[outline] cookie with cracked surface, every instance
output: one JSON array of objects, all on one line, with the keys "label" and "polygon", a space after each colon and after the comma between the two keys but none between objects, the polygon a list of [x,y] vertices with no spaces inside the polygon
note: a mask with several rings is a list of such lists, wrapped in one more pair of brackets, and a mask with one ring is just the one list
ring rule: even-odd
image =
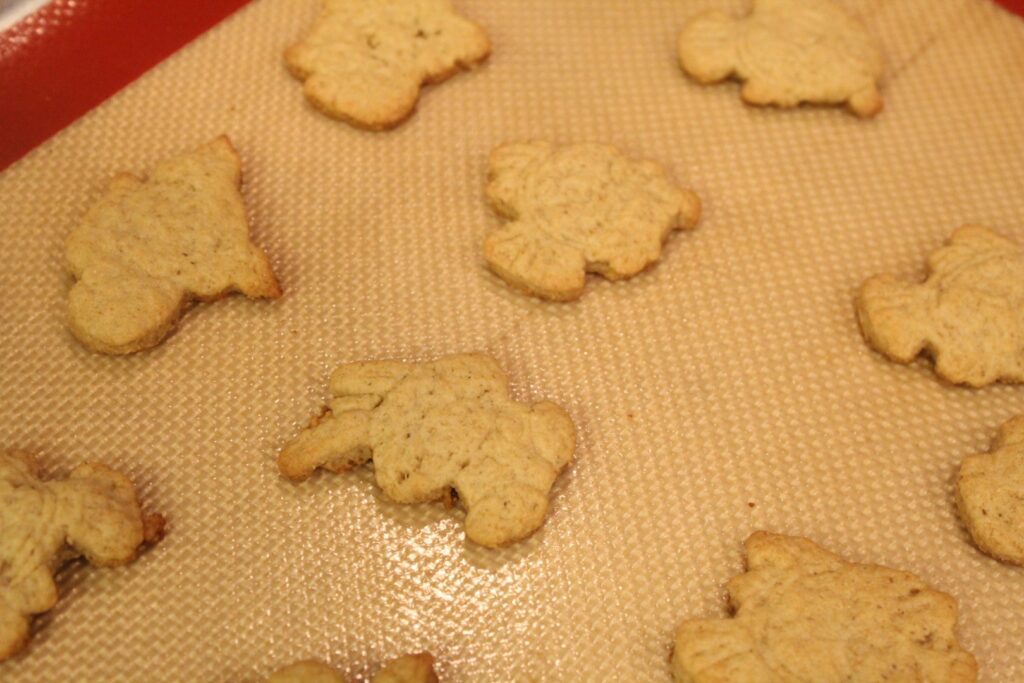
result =
[{"label": "cookie with cracked surface", "polygon": [[[407,655],[391,660],[370,679],[370,683],[438,683],[438,679],[433,668],[434,660],[433,656],[425,652],[412,655]],[[315,660],[307,660],[284,667],[270,676],[267,683],[344,683],[344,679],[334,668]]]},{"label": "cookie with cracked surface", "polygon": [[560,471],[571,461],[575,446],[575,430],[571,418],[555,403],[541,402],[530,405],[515,402],[509,395],[506,375],[492,358],[478,354],[466,354],[420,363],[389,361],[356,362],[339,367],[330,378],[330,406],[280,452],[278,462],[281,473],[291,480],[303,480],[319,467],[340,473],[372,460],[376,481],[388,498],[401,504],[451,500],[452,490],[466,511],[466,537],[486,547],[503,546],[531,535],[545,520],[549,491]]},{"label": "cookie with cracked surface", "polygon": [[936,375],[952,383],[980,387],[999,381],[1013,383],[1024,383],[1024,254],[1016,244],[984,227],[969,224],[956,230],[948,242],[929,256],[927,280],[922,283],[905,282],[887,275],[876,276],[866,281],[859,291],[855,305],[861,331],[868,344],[891,360],[907,364],[923,353],[933,357]]},{"label": "cookie with cracked surface", "polygon": [[956,497],[959,513],[975,544],[984,552],[1003,561],[1024,566],[1024,416],[1019,416],[1002,424],[990,452],[968,456],[961,465],[956,484]]},{"label": "cookie with cracked surface", "polygon": [[0,661],[21,651],[29,642],[31,617],[54,608],[59,593],[52,577],[62,564],[82,556],[95,566],[116,566],[131,563],[144,543],[157,541],[163,534],[164,519],[158,515],[143,515],[131,482],[118,472],[102,465],[90,463],[80,465],[64,480],[41,481],[32,456],[18,451],[0,452]]},{"label": "cookie with cracked surface", "polygon": [[158,345],[169,333],[192,300],[211,301],[236,291],[253,298],[277,298],[281,292],[265,254],[249,240],[249,228],[240,192],[241,161],[227,137],[222,136],[192,152],[161,161],[145,181],[127,173],[114,177],[102,199],[95,203],[65,241],[66,261],[76,281],[68,294],[69,327],[77,339],[90,350],[108,354],[128,354]]},{"label": "cookie with cracked surface", "polygon": [[468,69],[483,61],[490,52],[489,39],[481,27],[456,13],[449,0],[323,0],[322,12],[308,35],[285,52],[285,61],[293,76],[304,82],[304,95],[316,108],[328,115],[365,129],[383,130],[395,127],[414,112],[422,84],[438,83],[452,76],[460,69]]},{"label": "cookie with cracked surface", "polygon": [[705,12],[691,19],[681,32],[678,43],[679,60],[683,70],[700,83],[715,83],[732,76],[744,82],[741,97],[750,104],[794,107],[802,103],[844,104],[859,117],[872,117],[882,109],[882,100],[876,84],[884,72],[884,60],[878,47],[861,22],[833,0],[754,0],[749,16],[737,19],[717,10]]},{"label": "cookie with cracked surface", "polygon": [[806,539],[756,531],[746,542],[747,572],[731,579],[727,586],[734,617],[723,619],[696,619],[683,622],[677,631],[672,659],[673,678],[680,683],[728,683],[734,681],[784,681],[788,683],[812,683],[907,680],[936,683],[975,682],[977,666],[972,655],[961,648],[955,636],[957,602],[949,595],[936,591],[910,573],[873,565],[850,563]]},{"label": "cookie with cracked surface", "polygon": [[612,146],[593,144],[558,146],[545,142],[506,144],[492,151],[486,196],[497,213],[510,221],[489,234],[482,249],[489,268],[514,288],[544,299],[566,301],[578,298],[583,293],[587,271],[597,273],[612,281],[632,277],[660,259],[663,243],[672,231],[695,228],[700,215],[700,202],[696,194],[672,184],[664,168],[655,162],[631,160]]}]

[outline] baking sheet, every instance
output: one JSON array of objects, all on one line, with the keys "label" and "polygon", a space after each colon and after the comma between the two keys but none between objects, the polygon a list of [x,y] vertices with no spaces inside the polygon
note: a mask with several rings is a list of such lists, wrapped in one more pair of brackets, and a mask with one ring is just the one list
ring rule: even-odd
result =
[{"label": "baking sheet", "polygon": [[[1024,573],[975,551],[955,514],[951,482],[962,456],[986,448],[1001,421],[1024,411],[1024,387],[956,388],[938,383],[925,363],[897,367],[869,350],[858,335],[851,300],[858,283],[876,271],[918,276],[926,255],[962,222],[982,222],[1024,243],[1024,22],[983,0],[867,0],[851,3],[883,45],[888,62],[884,113],[869,123],[833,109],[761,110],[741,105],[736,85],[702,88],[684,78],[675,63],[674,41],[685,19],[706,7],[740,11],[743,1],[458,1],[458,7],[487,28],[495,49],[485,67],[426,90],[414,118],[390,134],[363,133],[314,112],[282,65],[281,51],[302,34],[317,12],[315,0],[257,0],[0,175],[0,377],[0,443],[37,452],[55,474],[87,458],[125,469],[140,484],[144,502],[170,520],[168,538],[126,570],[72,569],[61,577],[62,601],[43,618],[28,654],[0,666],[3,681],[260,681],[278,665],[315,655],[356,678],[394,654],[430,649],[447,681],[667,681],[671,635],[683,617],[724,614],[724,582],[742,568],[741,542],[755,528],[808,536],[848,558],[905,568],[960,599],[962,641],[978,658],[982,681],[1024,680]],[[465,350],[489,351],[508,371],[519,399],[553,399],[569,409],[580,430],[577,459],[556,485],[548,524],[531,540],[496,553],[465,544],[459,518],[436,505],[398,506],[382,501],[367,472],[291,484],[278,478],[273,456],[323,402],[329,371],[341,362],[370,358],[424,359]],[[286,293],[273,304],[234,298],[194,309],[162,347],[128,358],[104,358],[79,348],[63,327],[62,239],[116,171],[146,172],[158,159],[227,132],[244,157],[245,194],[257,242],[268,250]],[[487,153],[503,140],[609,141],[634,156],[656,158],[705,201],[700,229],[672,237],[660,265],[626,284],[592,280],[578,304],[547,304],[511,292],[482,265],[481,240],[498,222],[482,200]]]}]

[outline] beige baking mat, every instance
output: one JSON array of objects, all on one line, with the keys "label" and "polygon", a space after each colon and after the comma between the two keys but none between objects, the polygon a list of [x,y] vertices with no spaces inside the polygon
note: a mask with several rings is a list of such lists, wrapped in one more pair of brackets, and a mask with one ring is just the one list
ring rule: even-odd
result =
[{"label": "beige baking mat", "polygon": [[[42,619],[28,654],[0,666],[3,682],[256,682],[282,663],[315,655],[359,678],[390,655],[429,648],[447,681],[666,681],[671,634],[684,616],[725,614],[723,583],[742,568],[741,541],[755,528],[806,535],[850,558],[910,569],[960,600],[962,641],[978,657],[983,681],[1024,681],[1024,573],[975,551],[955,514],[951,482],[962,456],[986,448],[999,423],[1024,410],[1024,387],[956,388],[938,383],[924,364],[897,367],[866,348],[858,334],[851,304],[856,285],[875,272],[919,275],[925,256],[962,222],[981,222],[1024,242],[1024,23],[983,0],[865,0],[854,5],[883,44],[889,64],[883,114],[869,122],[832,109],[758,110],[740,104],[737,85],[702,88],[683,78],[673,58],[676,34],[688,16],[710,6],[739,11],[743,1],[459,0],[462,10],[488,28],[495,53],[482,69],[427,90],[414,118],[390,134],[363,133],[314,113],[282,66],[281,52],[316,15],[316,0],[260,0],[247,7],[0,176],[0,443],[40,453],[52,473],[89,458],[123,468],[140,484],[145,503],[168,517],[170,535],[129,569],[66,571],[59,606]],[[297,486],[278,478],[273,456],[322,403],[330,370],[340,362],[383,357],[422,359],[464,350],[487,350],[508,370],[519,398],[556,400],[570,411],[580,430],[577,459],[557,484],[548,524],[529,541],[497,553],[466,545],[459,518],[436,505],[398,506],[381,501],[368,474],[324,475]],[[274,304],[235,298],[195,309],[161,348],[124,359],[86,353],[65,331],[62,239],[116,171],[146,172],[156,160],[228,132],[244,157],[247,199],[257,240],[269,253],[287,293]],[[706,202],[699,231],[673,236],[660,266],[624,284],[593,279],[579,304],[546,304],[511,292],[482,265],[480,241],[498,222],[482,200],[487,152],[502,141],[528,138],[612,142],[633,155],[661,160]]]}]

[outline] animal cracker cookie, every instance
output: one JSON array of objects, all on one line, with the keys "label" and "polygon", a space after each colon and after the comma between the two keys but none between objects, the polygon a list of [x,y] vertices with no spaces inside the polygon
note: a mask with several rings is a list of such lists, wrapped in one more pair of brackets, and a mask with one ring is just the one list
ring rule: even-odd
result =
[{"label": "animal cracker cookie", "polygon": [[498,547],[525,538],[541,526],[547,513],[549,491],[556,477],[572,458],[575,446],[574,424],[564,410],[549,401],[526,406],[509,398],[507,378],[495,361],[485,355],[452,355],[424,364],[389,361],[358,362],[341,366],[332,374],[330,406],[280,452],[278,463],[282,474],[292,480],[304,480],[319,466],[339,473],[373,460],[376,481],[387,497],[402,504],[451,499],[453,489],[466,511],[466,537],[487,547]]},{"label": "animal cracker cookie", "polygon": [[990,452],[968,456],[962,463],[958,476],[956,498],[960,515],[977,546],[985,552],[1001,560],[1024,566],[1024,415],[1003,424]]},{"label": "animal cracker cookie", "polygon": [[371,683],[438,683],[438,678],[433,668],[434,660],[433,656],[428,653],[420,653],[413,655],[405,655],[389,662],[372,678]]},{"label": "animal cracker cookie", "polygon": [[872,117],[882,109],[882,101],[876,85],[884,70],[883,58],[878,48],[861,23],[833,0],[753,0],[753,9],[747,17],[736,19],[719,11],[704,12],[689,21],[679,37],[678,50],[682,69],[701,83],[715,83],[733,76],[745,82],[740,94],[745,102],[758,105],[772,104],[783,107],[794,107],[803,102],[832,104],[845,103],[859,117]]},{"label": "animal cracker cookie", "polygon": [[457,14],[448,0],[323,0],[323,10],[308,36],[285,52],[285,60],[294,77],[304,82],[304,94],[314,106],[326,114],[366,129],[383,130],[398,125],[414,112],[422,84],[442,82],[461,69],[467,69],[484,60],[490,52],[490,42],[481,27]]},{"label": "animal cracker cookie", "polygon": [[162,536],[163,520],[159,515],[143,516],[133,486],[123,475],[103,465],[88,463],[77,466],[65,480],[44,482],[39,479],[32,457],[25,452],[0,452],[0,660],[9,658],[25,647],[30,637],[31,616],[54,608],[59,595],[52,575],[63,563],[81,556],[96,566],[116,566],[130,563],[143,543],[156,541]]},{"label": "animal cracker cookie", "polygon": [[267,683],[345,683],[344,678],[333,668],[319,661],[313,660],[306,660],[289,665],[278,670],[268,678]]},{"label": "animal cracker cookie", "polygon": [[[406,655],[387,662],[384,667],[373,676],[370,683],[439,683],[433,667],[434,659],[428,652],[413,655]],[[276,672],[268,679],[267,683],[344,683],[344,679],[336,670],[321,662],[313,660],[307,660],[283,668]]]},{"label": "animal cracker cookie", "polygon": [[955,683],[976,681],[976,664],[972,655],[961,648],[954,634],[958,610],[954,599],[929,587],[912,574],[879,566],[850,563],[806,539],[756,532],[746,541],[747,571],[728,582],[727,589],[735,616],[725,619],[699,619],[682,622],[677,632],[671,663],[675,681],[689,683],[729,683],[734,681],[804,683],[910,681],[925,683]]},{"label": "animal cracker cookie", "polygon": [[497,213],[511,220],[485,238],[484,255],[489,267],[513,287],[542,298],[560,301],[574,300],[583,293],[586,272],[596,272],[613,281],[631,277],[659,260],[663,244],[672,230],[695,228],[700,215],[701,203],[693,192],[674,186],[661,166],[651,161],[633,161],[608,145],[582,144],[557,147],[544,141],[503,145],[492,152],[486,195]]},{"label": "animal cracker cookie", "polygon": [[119,174],[110,183],[105,195],[92,207],[66,240],[66,260],[76,280],[70,291],[68,305],[70,329],[86,348],[106,354],[127,354],[157,345],[171,330],[191,299],[210,301],[236,291],[254,298],[277,298],[281,292],[265,254],[249,241],[249,229],[240,191],[241,161],[227,137],[222,136],[190,153],[160,161],[148,179],[142,181],[130,174]]},{"label": "animal cracker cookie", "polygon": [[861,331],[868,344],[895,362],[908,363],[924,352],[934,358],[936,374],[950,382],[978,387],[998,381],[1024,383],[1024,255],[1014,243],[983,227],[968,225],[955,230],[948,243],[928,257],[928,277],[924,283],[907,283],[886,275],[870,278],[861,288],[856,299],[856,309]]}]

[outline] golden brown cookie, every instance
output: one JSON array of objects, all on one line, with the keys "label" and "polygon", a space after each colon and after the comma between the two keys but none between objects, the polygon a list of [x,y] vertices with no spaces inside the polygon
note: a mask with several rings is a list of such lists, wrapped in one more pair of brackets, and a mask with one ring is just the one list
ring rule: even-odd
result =
[{"label": "golden brown cookie", "polygon": [[80,465],[64,480],[42,481],[39,477],[32,457],[21,451],[0,452],[0,660],[9,658],[28,645],[31,617],[54,608],[59,596],[52,576],[64,563],[79,557],[96,566],[118,566],[132,562],[142,544],[159,540],[163,535],[164,521],[159,515],[143,516],[132,483],[118,472],[102,465],[90,463]]},{"label": "golden brown cookie", "polygon": [[241,162],[227,137],[223,136],[189,153],[161,161],[145,181],[128,174],[117,175],[111,182],[105,195],[91,208],[66,240],[66,260],[76,281],[69,292],[68,309],[70,329],[83,345],[94,351],[111,354],[127,354],[157,345],[168,335],[191,300],[211,301],[236,291],[254,298],[277,298],[281,292],[265,254],[250,241],[247,217],[240,192]]},{"label": "golden brown cookie", "polygon": [[912,574],[875,565],[853,564],[806,539],[758,532],[746,540],[747,572],[731,579],[727,588],[734,617],[725,619],[696,619],[684,621],[677,630],[672,660],[673,676],[678,683],[729,683],[744,681],[799,683],[901,681],[936,683],[969,683],[977,680],[974,656],[962,649],[956,638],[957,604],[949,595],[936,591]]},{"label": "golden brown cookie", "polygon": [[880,51],[862,24],[835,0],[754,0],[750,14],[740,20],[715,10],[699,14],[688,22],[679,37],[678,54],[683,70],[701,83],[714,83],[733,76],[745,83],[741,92],[742,99],[750,104],[794,107],[803,102],[847,105],[859,117],[872,117],[882,109],[882,101],[876,84],[884,72],[884,62]]},{"label": "golden brown cookie", "polygon": [[628,279],[660,260],[663,244],[672,231],[695,228],[701,207],[698,196],[671,183],[665,170],[655,162],[631,160],[609,145],[582,144],[559,147],[543,141],[503,145],[492,152],[486,194],[495,211],[510,221],[491,233],[483,244],[484,257],[490,269],[515,288],[539,297],[559,301],[577,299],[583,292],[587,272],[595,272],[611,280]]},{"label": "golden brown cookie", "polygon": [[984,227],[969,225],[956,229],[948,243],[928,257],[928,278],[922,283],[905,282],[887,275],[872,277],[861,287],[855,302],[860,329],[868,344],[895,362],[910,363],[922,352],[934,358],[936,374],[950,382],[978,387],[998,381],[1017,383],[1024,382],[1024,255],[1016,244]]},{"label": "golden brown cookie", "polygon": [[1002,425],[989,453],[984,453],[968,456],[961,465],[956,486],[956,497],[960,515],[977,546],[989,555],[1013,564],[1024,565],[1024,416],[1018,416]]},{"label": "golden brown cookie", "polygon": [[467,69],[484,60],[490,52],[489,40],[481,27],[457,14],[448,0],[323,0],[323,8],[310,33],[301,41],[286,51],[285,60],[294,77],[303,81],[306,98],[320,111],[359,127],[374,130],[393,128],[414,112],[422,84],[442,82],[462,68]]},{"label": "golden brown cookie", "polygon": [[470,540],[488,547],[501,546],[525,538],[542,525],[547,512],[549,491],[558,475],[571,459],[575,448],[575,426],[564,410],[552,403],[521,404],[510,399],[506,375],[494,360],[482,354],[448,356],[431,362],[409,363],[393,361],[358,362],[341,366],[332,374],[330,406],[279,453],[278,464],[283,475],[292,480],[303,480],[320,467],[339,473],[373,460],[376,481],[388,498],[404,504],[451,499],[453,489],[466,511],[466,535]]}]

